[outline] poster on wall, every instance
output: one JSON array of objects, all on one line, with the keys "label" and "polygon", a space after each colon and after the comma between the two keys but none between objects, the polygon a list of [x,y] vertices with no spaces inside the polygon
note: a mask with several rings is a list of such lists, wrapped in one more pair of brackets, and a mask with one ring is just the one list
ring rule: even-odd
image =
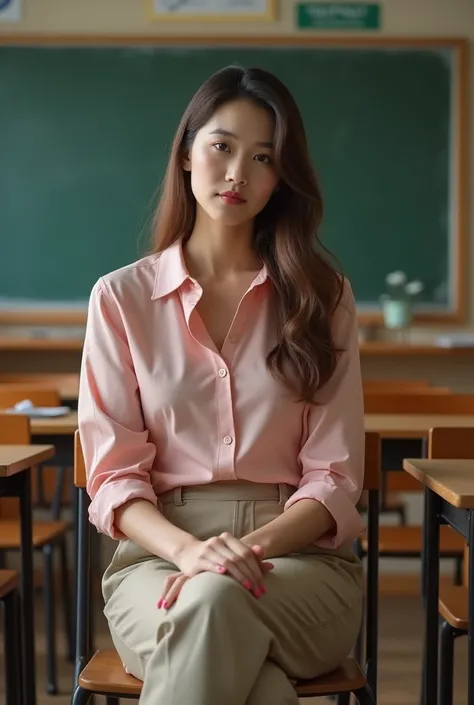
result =
[{"label": "poster on wall", "polygon": [[197,20],[208,21],[271,21],[275,20],[276,0],[146,0],[150,19],[154,20],[193,21]]},{"label": "poster on wall", "polygon": [[17,22],[21,20],[21,10],[22,0],[0,0],[0,22]]}]

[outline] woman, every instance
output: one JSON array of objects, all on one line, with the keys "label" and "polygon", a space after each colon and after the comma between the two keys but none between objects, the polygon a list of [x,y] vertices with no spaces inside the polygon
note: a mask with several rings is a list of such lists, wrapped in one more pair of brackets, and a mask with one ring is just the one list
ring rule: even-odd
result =
[{"label": "woman", "polygon": [[91,295],[79,399],[79,425],[88,474],[91,522],[102,532],[120,541],[103,580],[104,607],[113,640],[127,671],[144,681],[141,700],[144,705],[282,705],[298,703],[291,679],[313,677],[335,669],[352,649],[360,626],[362,598],[361,566],[350,547],[362,528],[355,506],[362,488],[364,432],[356,314],[350,287],[314,247],[322,207],[320,193],[311,167],[302,120],[291,95],[276,77],[262,70],[229,67],[216,73],[198,89],[183,117],[173,145],[156,220],[154,254],[99,279]]}]

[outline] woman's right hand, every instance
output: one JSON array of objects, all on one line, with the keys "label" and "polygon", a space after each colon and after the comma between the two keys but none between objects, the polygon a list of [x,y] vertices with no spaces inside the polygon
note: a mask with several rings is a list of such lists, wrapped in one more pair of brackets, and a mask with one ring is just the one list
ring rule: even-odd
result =
[{"label": "woman's right hand", "polygon": [[247,589],[251,590],[255,596],[259,597],[266,592],[263,580],[263,575],[274,567],[272,563],[262,561],[260,557],[264,552],[257,547],[251,548],[228,532],[223,533],[204,541],[198,540],[184,547],[175,561],[182,574],[191,577],[205,571],[231,575]]}]

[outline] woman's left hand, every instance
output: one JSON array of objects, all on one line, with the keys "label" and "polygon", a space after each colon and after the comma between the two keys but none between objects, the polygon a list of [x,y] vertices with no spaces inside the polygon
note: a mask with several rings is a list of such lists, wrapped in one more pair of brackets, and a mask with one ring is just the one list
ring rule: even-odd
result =
[{"label": "woman's left hand", "polygon": [[[176,601],[183,586],[191,577],[179,571],[172,574],[167,577],[164,584],[163,592],[157,604],[157,607],[167,609]],[[264,572],[268,572],[274,568],[274,564],[267,562],[263,562],[263,550],[258,546],[253,546],[252,549],[257,557],[262,561],[261,566]]]}]

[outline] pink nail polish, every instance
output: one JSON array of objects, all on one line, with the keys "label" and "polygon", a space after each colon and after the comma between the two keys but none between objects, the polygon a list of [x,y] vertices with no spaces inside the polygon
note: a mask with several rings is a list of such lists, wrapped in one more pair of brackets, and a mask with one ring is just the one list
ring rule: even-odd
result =
[{"label": "pink nail polish", "polygon": [[167,601],[163,601],[162,606],[164,609],[168,609],[169,606]]},{"label": "pink nail polish", "polygon": [[218,567],[217,565],[217,570],[221,573],[225,573],[226,571],[225,567],[219,565]]},{"label": "pink nail polish", "polygon": [[249,590],[252,588],[252,583],[247,579],[243,584],[244,587]]},{"label": "pink nail polish", "polygon": [[265,586],[260,584],[259,589],[261,593],[261,594],[265,594],[267,591]]},{"label": "pink nail polish", "polygon": [[163,603],[163,601],[164,600],[160,599],[157,604],[157,608],[161,608]]},{"label": "pink nail polish", "polygon": [[257,598],[259,598],[261,595],[260,589],[259,588],[255,588],[253,591],[254,596]]}]

